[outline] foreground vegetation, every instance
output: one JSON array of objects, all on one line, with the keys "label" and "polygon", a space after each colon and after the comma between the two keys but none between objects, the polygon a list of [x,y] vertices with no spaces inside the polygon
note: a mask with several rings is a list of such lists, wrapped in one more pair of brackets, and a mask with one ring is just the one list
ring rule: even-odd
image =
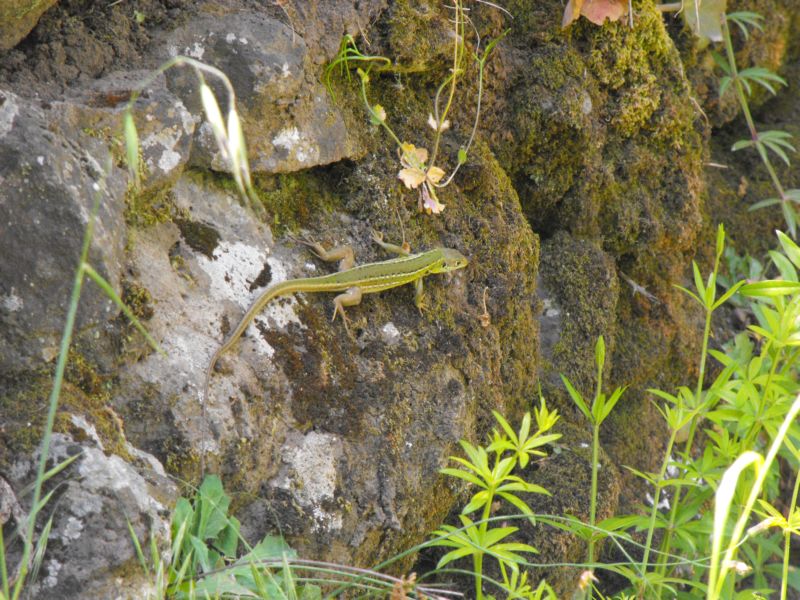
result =
[{"label": "foreground vegetation", "polygon": [[[217,477],[209,475],[189,498],[181,498],[173,511],[168,555],[162,553],[155,535],[144,549],[130,532],[152,598],[302,598],[384,596],[392,598],[453,597],[460,594],[446,586],[457,578],[469,578],[476,598],[556,598],[546,581],[533,581],[542,565],[533,561],[537,549],[516,537],[521,522],[568,531],[586,543],[585,560],[575,565],[575,587],[584,598],[727,598],[788,597],[790,588],[800,593],[800,573],[791,554],[792,537],[800,535],[800,426],[800,372],[800,247],[795,243],[797,191],[783,187],[770,160],[776,157],[788,163],[792,147],[787,133],[756,130],[747,101],[755,85],[773,92],[783,79],[756,66],[739,69],[732,49],[730,23],[747,33],[761,22],[758,14],[743,12],[717,16],[725,52],[717,61],[722,72],[720,94],[734,89],[746,119],[748,138],[734,145],[733,150],[753,149],[760,157],[777,193],[754,208],[780,207],[789,234],[777,232],[777,249],[769,253],[769,266],[727,248],[724,227],[717,228],[712,264],[706,274],[696,262],[692,264],[693,287],[682,289],[705,315],[696,379],[674,390],[650,389],[651,398],[663,417],[668,436],[657,473],[628,469],[652,491],[639,512],[597,520],[600,430],[626,392],[624,387],[604,389],[605,341],[601,336],[595,345],[596,384],[593,391],[579,390],[565,377],[564,386],[592,432],[590,505],[587,518],[535,513],[535,497],[549,492],[520,474],[530,463],[547,454],[559,438],[557,413],[541,397],[517,426],[495,412],[496,425],[486,445],[461,441],[464,456],[451,457],[456,466],[442,469],[442,474],[462,481],[472,493],[453,524],[443,524],[428,541],[368,570],[302,559],[280,537],[269,536],[253,545],[241,537],[239,521],[229,513],[230,500]],[[419,209],[433,215],[444,210],[435,190],[448,185],[457,169],[465,163],[478,126],[485,65],[496,39],[476,53],[479,77],[475,126],[457,155],[456,167],[449,177],[436,164],[442,134],[464,69],[466,18],[461,2],[456,2],[452,74],[438,87],[429,123],[436,135],[432,153],[399,139],[389,125],[386,109],[369,101],[370,66],[386,64],[387,59],[364,55],[349,37],[331,68],[369,65],[356,71],[360,93],[372,123],[382,128],[398,148],[401,182],[419,193]],[[37,535],[36,526],[52,494],[44,493],[45,483],[68,467],[77,456],[48,470],[46,462],[82,285],[87,276],[101,287],[146,335],[145,331],[87,260],[94,219],[89,220],[64,329],[28,517],[8,541],[0,539],[0,600],[18,599],[35,576],[45,551],[51,520],[46,520]],[[222,74],[190,59],[176,59],[164,68],[185,64],[197,70],[205,112],[243,198],[257,206],[235,107],[224,120],[203,72],[227,81]],[[711,350],[712,320],[731,302],[746,313],[753,323],[718,350]],[[429,573],[399,577],[384,574],[395,562],[420,552],[439,553],[437,568]],[[133,181],[139,180],[138,142],[132,116],[125,119],[128,158]],[[699,36],[714,36],[698,13],[693,27]],[[22,549],[14,565],[7,565],[11,543]],[[782,486],[781,466],[795,478]],[[608,9],[623,17],[619,3]],[[620,582],[608,597],[609,581]],[[613,554],[625,560],[604,560]],[[711,360],[721,366],[712,372]]]}]

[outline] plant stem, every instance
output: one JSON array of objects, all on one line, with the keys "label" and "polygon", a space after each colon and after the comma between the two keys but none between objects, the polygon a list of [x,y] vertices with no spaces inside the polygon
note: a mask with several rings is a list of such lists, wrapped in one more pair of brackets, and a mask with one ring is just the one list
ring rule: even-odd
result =
[{"label": "plant stem", "polygon": [[[780,600],[786,600],[787,596],[787,590],[789,574],[789,562],[791,550],[790,546],[791,542],[791,531],[787,528],[784,532],[784,547],[782,571]],[[789,520],[797,506],[798,492],[800,492],[800,471],[798,471],[795,480],[791,501],[789,505],[787,516],[787,520]]]},{"label": "plant stem", "polygon": [[593,430],[592,457],[591,491],[590,504],[590,526],[592,530],[592,535],[589,540],[588,549],[588,560],[590,567],[594,562],[594,532],[596,521],[597,493],[598,489],[599,449],[599,437],[600,423],[595,423]]},{"label": "plant stem", "polygon": [[[476,600],[483,600],[482,585],[482,567],[483,551],[476,553],[474,557],[475,578],[476,590]],[[489,500],[484,507],[481,522],[479,526],[479,539],[484,540],[487,532],[491,515],[491,509],[494,495],[493,490],[489,490],[490,494]]]},{"label": "plant stem", "polygon": [[[594,563],[594,530],[596,518],[597,490],[598,484],[597,480],[599,449],[599,433],[601,421],[597,416],[592,415],[593,434],[592,445],[592,459],[590,509],[590,526],[592,530],[592,534],[589,540],[588,549],[588,561],[590,565]],[[593,402],[593,408],[599,401],[602,391],[603,369],[604,364],[603,361],[598,361],[597,368],[596,387],[595,396]]]},{"label": "plant stem", "polygon": [[[675,487],[672,505],[670,509],[669,518],[661,548],[662,553],[659,557],[657,570],[662,576],[666,569],[666,560],[671,548],[672,533],[677,515],[682,486],[679,482]],[[707,309],[705,322],[699,374],[695,394],[696,401],[699,405],[702,392],[702,386],[704,378],[710,332],[712,311]],[[683,453],[685,462],[690,460],[694,439],[698,425],[703,420],[705,411],[699,411],[689,424],[689,430]]]},{"label": "plant stem", "polygon": [[[752,140],[757,142],[759,138],[757,130],[752,116],[749,107],[746,94],[739,75],[736,60],[729,28],[727,22],[727,18],[723,17],[721,24],[728,62],[731,70],[731,78],[734,84],[737,94],[750,134]],[[761,158],[769,174],[773,184],[782,202],[786,202],[787,200],[783,187],[766,152],[759,143],[756,147]]]},{"label": "plant stem", "polygon": [[455,32],[452,72],[450,78],[450,88],[444,110],[439,115],[438,105],[439,89],[434,106],[434,115],[437,125],[437,129],[434,142],[434,146],[430,158],[429,165],[434,166],[438,153],[442,131],[440,126],[446,118],[450,110],[455,94],[457,79],[461,69],[461,62],[463,61],[464,41],[464,22],[463,9],[461,0],[455,0]]},{"label": "plant stem", "polygon": [[19,574],[11,596],[12,600],[17,600],[22,592],[22,587],[26,579],[32,550],[35,522],[38,514],[47,460],[49,455],[51,437],[62,385],[81,292],[82,284],[85,275],[83,266],[87,261],[94,228],[94,221],[99,208],[100,192],[95,197],[93,208],[84,234],[81,252],[74,280],[57,362],[52,389],[49,398],[48,412],[41,445],[30,515],[27,519]]},{"label": "plant stem", "polygon": [[641,566],[641,573],[643,577],[646,573],[652,542],[658,510],[661,489],[660,484],[664,481],[672,452],[678,432],[678,430],[673,430],[668,441],[667,446],[657,482],[654,491],[653,498],[653,502],[643,556]]}]

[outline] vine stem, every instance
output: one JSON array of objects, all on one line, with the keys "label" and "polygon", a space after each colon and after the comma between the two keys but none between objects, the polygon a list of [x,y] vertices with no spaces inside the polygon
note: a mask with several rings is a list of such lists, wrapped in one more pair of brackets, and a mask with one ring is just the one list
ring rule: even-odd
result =
[{"label": "vine stem", "polygon": [[75,275],[59,351],[52,389],[50,394],[47,418],[41,445],[36,477],[33,492],[31,511],[26,521],[20,570],[11,597],[15,600],[20,596],[27,575],[33,542],[35,522],[39,512],[46,465],[49,455],[51,438],[70,348],[83,281],[85,276],[84,266],[87,262],[94,229],[94,221],[98,211],[100,202],[100,191],[95,196],[93,207],[84,234],[78,266]]},{"label": "vine stem", "polygon": [[[657,571],[663,575],[666,568],[666,558],[670,552],[673,528],[675,523],[682,490],[682,486],[679,482],[675,487],[672,504],[663,542],[661,546],[662,553],[659,557]],[[702,387],[705,374],[711,325],[712,309],[706,306],[706,314],[701,355],[701,360],[695,392],[695,400],[699,409],[701,403]],[[691,421],[683,455],[686,462],[690,459],[695,435],[699,424],[703,419],[703,414],[701,410]],[[654,513],[657,509],[658,500],[654,500]],[[718,256],[714,271],[718,269],[719,260]],[[677,430],[673,436],[677,436]]]},{"label": "vine stem", "polygon": [[[727,17],[723,15],[721,23],[726,52],[729,66],[731,70],[731,78],[734,84],[739,102],[743,112],[751,138],[754,142],[758,142],[759,135],[749,107],[746,94],[740,78],[737,65],[730,32],[727,21]],[[787,200],[784,189],[766,152],[760,144],[756,144],[756,148],[769,174],[771,180],[782,202],[786,202]]]},{"label": "vine stem", "polygon": [[[784,549],[781,586],[780,600],[786,600],[788,589],[789,572],[790,546],[792,533],[787,527],[784,531]],[[800,471],[798,471],[795,481],[791,501],[789,505],[787,516],[787,522],[790,518],[797,505],[798,495],[800,491]]]}]

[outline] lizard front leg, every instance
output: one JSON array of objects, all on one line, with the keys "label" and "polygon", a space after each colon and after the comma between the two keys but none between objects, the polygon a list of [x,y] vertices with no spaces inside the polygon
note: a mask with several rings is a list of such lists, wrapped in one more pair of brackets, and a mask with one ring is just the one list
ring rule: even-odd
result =
[{"label": "lizard front leg", "polygon": [[345,313],[344,307],[356,306],[362,301],[362,290],[358,287],[351,287],[345,292],[336,296],[334,299],[335,308],[332,320],[335,320],[337,314],[340,314],[344,323],[347,332],[349,337],[354,338],[349,328],[349,320]]},{"label": "lizard front leg", "polygon": [[421,315],[426,308],[426,305],[424,296],[424,292],[423,277],[421,277],[414,282],[415,288],[415,304]]}]

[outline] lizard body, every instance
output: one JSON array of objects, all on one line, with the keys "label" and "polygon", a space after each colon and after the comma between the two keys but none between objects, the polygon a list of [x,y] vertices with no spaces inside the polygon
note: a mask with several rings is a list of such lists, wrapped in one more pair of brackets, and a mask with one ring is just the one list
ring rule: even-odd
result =
[{"label": "lizard body", "polygon": [[314,242],[301,242],[312,247],[317,255],[324,260],[340,260],[344,270],[328,275],[288,280],[271,285],[258,296],[223,343],[212,356],[206,372],[203,401],[205,406],[211,374],[220,356],[233,346],[261,310],[275,298],[299,292],[344,292],[334,299],[335,308],[333,318],[340,313],[347,329],[347,320],[343,307],[358,305],[363,294],[378,292],[411,283],[416,284],[416,305],[422,310],[422,278],[428,275],[447,272],[464,268],[469,260],[456,250],[447,248],[438,248],[416,254],[409,254],[404,248],[385,243],[376,234],[375,241],[388,250],[401,254],[398,258],[351,267],[353,260],[352,250],[347,246],[327,251]]}]

